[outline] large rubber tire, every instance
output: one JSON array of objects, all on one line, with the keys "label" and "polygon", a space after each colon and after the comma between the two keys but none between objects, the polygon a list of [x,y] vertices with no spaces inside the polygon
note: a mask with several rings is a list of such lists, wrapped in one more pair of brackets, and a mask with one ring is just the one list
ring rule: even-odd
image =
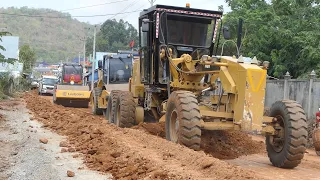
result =
[{"label": "large rubber tire", "polygon": [[109,97],[106,113],[106,119],[107,119],[109,123],[113,123],[115,122],[114,119],[114,115],[116,111],[116,105],[119,95],[122,92],[119,90],[112,90]]},{"label": "large rubber tire", "polygon": [[136,104],[135,104],[133,96],[131,92],[121,92],[119,95],[119,97],[116,104],[116,112],[114,115],[115,123],[118,127],[125,128],[129,128],[135,125],[135,112]]},{"label": "large rubber tire", "polygon": [[[291,169],[299,165],[304,156],[306,149],[308,132],[307,131],[307,126],[306,117],[304,111],[301,106],[297,102],[289,100],[284,100],[282,101],[278,101],[273,104],[270,110],[270,117],[276,117],[281,127],[278,128],[281,135],[279,136],[266,136],[266,147],[269,159],[274,166],[282,168],[286,168]],[[277,143],[274,141],[274,137],[278,137],[281,141]]]},{"label": "large rubber tire", "polygon": [[102,115],[103,113],[103,109],[98,108],[98,99],[102,91],[102,88],[94,88],[93,94],[93,98],[92,113],[95,115]]},{"label": "large rubber tire", "polygon": [[196,150],[200,149],[201,136],[200,119],[201,117],[198,102],[195,95],[188,91],[174,91],[170,96],[167,103],[166,122],[166,139],[170,141],[184,145],[192,149]]}]

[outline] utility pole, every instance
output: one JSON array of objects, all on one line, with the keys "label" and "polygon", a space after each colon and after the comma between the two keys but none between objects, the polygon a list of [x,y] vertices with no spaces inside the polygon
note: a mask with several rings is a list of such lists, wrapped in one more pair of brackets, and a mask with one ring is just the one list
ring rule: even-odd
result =
[{"label": "utility pole", "polygon": [[94,77],[95,69],[95,57],[96,59],[95,55],[95,51],[96,39],[96,26],[95,24],[94,31],[94,35],[93,48],[93,52],[92,67],[92,73],[91,90],[95,89],[94,88],[94,79],[95,75]]},{"label": "utility pole", "polygon": [[153,5],[153,3],[157,0],[147,0],[150,2],[151,8]]},{"label": "utility pole", "polygon": [[79,53],[79,59],[78,60],[80,66],[81,63],[81,59],[80,61],[81,56],[80,58],[80,51]]},{"label": "utility pole", "polygon": [[83,54],[84,60],[83,60],[85,63],[86,55],[86,36],[84,39],[84,49],[82,50],[84,50]]},{"label": "utility pole", "polygon": [[85,62],[86,58],[86,34],[85,37],[80,39],[82,42],[83,40],[83,59],[84,57],[83,61]]},{"label": "utility pole", "polygon": [[94,83],[93,79],[94,71],[94,64],[92,58],[92,54],[90,54],[89,59],[90,59],[92,63],[91,70],[91,90],[93,90]]},{"label": "utility pole", "polygon": [[93,61],[95,61],[95,53],[96,39],[96,26],[95,24],[94,31],[94,35],[93,48]]}]

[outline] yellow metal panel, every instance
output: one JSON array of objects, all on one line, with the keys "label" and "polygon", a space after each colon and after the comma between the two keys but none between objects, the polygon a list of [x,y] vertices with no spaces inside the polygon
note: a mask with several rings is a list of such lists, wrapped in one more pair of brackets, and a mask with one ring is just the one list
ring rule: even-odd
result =
[{"label": "yellow metal panel", "polygon": [[261,69],[248,69],[248,75],[249,85],[251,86],[251,90],[254,92],[258,92],[261,88],[265,88],[260,86],[263,86],[263,82],[266,80],[266,71]]},{"label": "yellow metal panel", "polygon": [[145,85],[141,84],[140,64],[140,60],[135,60],[133,63],[133,69],[132,67],[133,74],[131,78],[131,80],[129,84],[130,87],[129,88],[131,92],[132,92],[134,97],[144,97],[144,86]]},{"label": "yellow metal panel", "polygon": [[228,67],[221,66],[223,67],[220,67],[221,70],[219,75],[224,91],[230,93],[235,93],[236,87],[235,83],[227,68]]},{"label": "yellow metal panel", "polygon": [[264,116],[263,118],[263,122],[268,123],[272,122],[274,117],[272,117]]},{"label": "yellow metal panel", "polygon": [[263,115],[264,105],[265,90],[266,82],[266,71],[258,66],[254,64],[238,63],[236,58],[230,57],[222,57],[220,62],[228,63],[227,69],[230,74],[236,85],[236,91],[233,102],[234,104],[230,106],[234,112],[234,123],[240,125],[241,129],[245,131],[258,130],[262,130],[262,122],[270,119],[264,119]]},{"label": "yellow metal panel", "polygon": [[207,106],[199,106],[200,111],[212,111],[212,109]]},{"label": "yellow metal panel", "polygon": [[90,97],[90,91],[84,91],[68,90],[56,90],[56,98],[74,99],[89,99]]},{"label": "yellow metal panel", "polygon": [[98,108],[106,109],[107,107],[108,100],[107,102],[106,98],[108,95],[109,97],[109,92],[105,90],[103,90],[99,98],[98,99]]},{"label": "yellow metal panel", "polygon": [[162,116],[159,120],[159,122],[165,122],[166,118],[166,115],[165,114],[163,115]]},{"label": "yellow metal panel", "polygon": [[220,112],[209,110],[204,110],[200,109],[200,112],[201,116],[215,117],[219,118],[223,118],[232,119],[233,117],[233,113]]},{"label": "yellow metal panel", "polygon": [[223,122],[208,122],[200,121],[201,127],[202,128],[208,130],[233,130],[238,129],[238,126],[234,124],[235,123],[229,121]]}]

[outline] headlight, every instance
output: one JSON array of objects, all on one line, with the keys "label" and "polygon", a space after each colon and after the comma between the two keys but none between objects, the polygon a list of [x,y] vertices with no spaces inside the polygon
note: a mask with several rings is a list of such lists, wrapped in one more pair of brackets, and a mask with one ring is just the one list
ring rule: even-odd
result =
[{"label": "headlight", "polygon": [[74,83],[74,81],[72,81],[69,83],[73,85]]}]

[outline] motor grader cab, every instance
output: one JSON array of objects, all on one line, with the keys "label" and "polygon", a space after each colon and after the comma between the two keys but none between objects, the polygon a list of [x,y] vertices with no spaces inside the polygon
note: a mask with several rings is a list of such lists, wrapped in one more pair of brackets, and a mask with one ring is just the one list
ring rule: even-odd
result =
[{"label": "motor grader cab", "polygon": [[106,84],[119,84],[128,83],[131,76],[132,66],[132,54],[124,53],[126,54],[120,54],[107,56],[104,56],[103,64],[104,74],[103,73],[105,85]]},{"label": "motor grader cab", "polygon": [[[234,56],[216,56],[213,48],[218,45],[216,38],[219,31],[225,29],[225,38],[229,37],[227,28],[218,28],[221,21],[222,12],[172,6],[156,5],[140,13],[139,22],[139,31],[140,59],[133,62],[133,74],[130,80],[129,91],[112,91],[108,98],[108,106],[109,122],[121,127],[130,127],[140,122],[147,121],[152,117],[155,121],[165,121],[166,139],[173,142],[181,144],[195,150],[200,150],[201,130],[236,130],[260,133],[266,135],[266,145],[269,158],[274,166],[284,168],[294,168],[300,163],[306,149],[307,137],[307,127],[305,114],[301,106],[297,102],[290,100],[277,101],[271,108],[269,116],[264,116],[264,109],[267,67],[268,63],[260,64],[256,57],[246,58],[240,55]],[[217,92],[207,97],[203,96],[204,92]]]},{"label": "motor grader cab", "polygon": [[72,63],[64,63],[60,68],[59,66],[60,71],[59,76],[59,83],[54,86],[53,103],[58,104],[68,107],[82,107],[87,108],[89,103],[90,94],[89,87],[83,85],[83,66],[78,64]]},{"label": "motor grader cab", "polygon": [[109,96],[108,85],[119,85],[128,84],[130,78],[132,73],[132,62],[133,54],[129,52],[124,52],[116,54],[108,55],[103,56],[103,60],[98,61],[98,81],[91,94],[90,102],[92,109],[92,113],[98,115],[103,115],[103,114],[107,117],[106,111],[108,103],[107,98]]}]

